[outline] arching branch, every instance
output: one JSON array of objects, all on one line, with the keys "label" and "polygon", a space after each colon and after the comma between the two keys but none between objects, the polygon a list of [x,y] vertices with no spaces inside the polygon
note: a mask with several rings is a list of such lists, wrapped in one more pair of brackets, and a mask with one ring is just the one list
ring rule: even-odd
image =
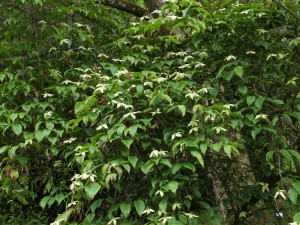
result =
[{"label": "arching branch", "polygon": [[141,17],[147,14],[148,12],[149,11],[131,2],[124,0],[104,0],[102,1],[96,1],[96,3],[100,3],[107,6],[123,11],[131,14],[138,17]]}]

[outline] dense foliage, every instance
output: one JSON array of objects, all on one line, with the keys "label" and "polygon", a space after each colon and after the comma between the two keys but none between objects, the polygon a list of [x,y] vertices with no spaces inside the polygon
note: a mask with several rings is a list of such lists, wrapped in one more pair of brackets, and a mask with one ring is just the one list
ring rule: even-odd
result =
[{"label": "dense foliage", "polygon": [[[298,1],[284,1],[280,4],[268,1],[200,1],[188,0],[166,1],[161,10],[140,19],[94,1],[2,0],[0,6],[4,11],[0,18],[0,182],[0,223],[5,224],[149,224],[219,224],[223,223],[234,224],[286,224],[300,221],[299,203],[300,187],[300,63],[300,30],[299,21],[300,9]],[[135,1],[142,6],[142,1]]]}]

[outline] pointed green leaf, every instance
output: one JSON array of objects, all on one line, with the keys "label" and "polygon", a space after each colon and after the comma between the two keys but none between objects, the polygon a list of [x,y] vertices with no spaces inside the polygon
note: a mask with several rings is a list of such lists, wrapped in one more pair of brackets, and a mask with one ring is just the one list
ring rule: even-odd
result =
[{"label": "pointed green leaf", "polygon": [[64,195],[61,193],[55,195],[55,199],[59,205],[64,199]]},{"label": "pointed green leaf", "polygon": [[244,72],[243,67],[239,66],[235,67],[234,70],[235,74],[239,76],[240,77],[242,77]]},{"label": "pointed green leaf", "polygon": [[224,150],[226,154],[227,154],[230,159],[231,157],[231,153],[232,149],[231,151],[231,145],[227,145],[229,144],[225,145],[224,146]]},{"label": "pointed green leaf", "polygon": [[295,214],[293,218],[294,222],[300,222],[300,212],[299,212]]},{"label": "pointed green leaf", "polygon": [[159,203],[159,208],[164,214],[166,211],[167,205],[167,201],[163,200]]},{"label": "pointed green leaf", "polygon": [[263,103],[265,99],[265,97],[261,96],[259,96],[255,102],[255,106],[259,109],[261,109]]},{"label": "pointed green leaf", "polygon": [[45,136],[45,133],[41,130],[37,130],[35,133],[35,138],[36,138],[38,142],[42,141]]},{"label": "pointed green leaf", "polygon": [[14,113],[10,115],[10,119],[13,121],[15,121],[16,117],[17,119],[18,114],[16,113]]},{"label": "pointed green leaf", "polygon": [[178,105],[178,109],[181,111],[183,118],[185,116],[186,112],[186,107],[183,105]]},{"label": "pointed green leaf", "polygon": [[129,155],[128,160],[132,165],[134,168],[135,168],[138,161],[138,158],[135,156],[130,156]]},{"label": "pointed green leaf", "polygon": [[198,160],[200,164],[200,165],[204,166],[204,163],[202,155],[198,152],[196,151],[191,151],[191,154],[198,159]]},{"label": "pointed green leaf", "polygon": [[50,196],[46,196],[44,197],[43,197],[39,204],[43,209],[44,209],[50,198]]},{"label": "pointed green leaf", "polygon": [[134,203],[134,205],[139,216],[143,215],[142,214],[145,209],[145,204],[143,200],[138,199],[138,201],[137,199]]},{"label": "pointed green leaf", "polygon": [[171,181],[171,182],[167,184],[168,189],[172,191],[173,193],[177,193],[176,192],[178,188],[178,182],[174,181]]},{"label": "pointed green leaf", "polygon": [[192,164],[187,162],[183,164],[183,168],[184,167],[191,170],[194,174],[196,170],[196,167]]},{"label": "pointed green leaf", "polygon": [[298,182],[293,182],[292,185],[294,189],[298,192],[299,195],[300,193],[300,181],[296,181]]},{"label": "pointed green leaf", "polygon": [[239,86],[238,89],[239,92],[243,94],[243,95],[247,93],[248,89],[246,86]]},{"label": "pointed green leaf", "polygon": [[249,107],[255,100],[257,98],[254,96],[250,96],[247,98],[247,103]]},{"label": "pointed green leaf", "polygon": [[126,203],[122,203],[120,206],[120,209],[122,213],[125,217],[126,219],[129,215],[131,210],[131,205]]},{"label": "pointed green leaf", "polygon": [[22,127],[21,124],[13,124],[12,127],[13,132],[17,135],[20,135],[22,131]]},{"label": "pointed green leaf", "polygon": [[133,140],[131,139],[121,139],[122,143],[129,149],[131,145],[133,142]]},{"label": "pointed green leaf", "polygon": [[292,203],[296,205],[298,201],[298,198],[299,194],[294,188],[290,188],[288,192],[288,196],[291,201],[292,201]]},{"label": "pointed green leaf", "polygon": [[91,182],[93,183],[90,183],[86,185],[85,186],[85,190],[87,194],[90,199],[93,199],[94,197],[100,189],[101,187],[101,185],[96,182]]}]

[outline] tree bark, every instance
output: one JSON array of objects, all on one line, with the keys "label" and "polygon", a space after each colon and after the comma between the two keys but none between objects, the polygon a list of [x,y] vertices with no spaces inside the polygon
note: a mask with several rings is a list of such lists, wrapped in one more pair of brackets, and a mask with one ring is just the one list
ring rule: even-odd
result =
[{"label": "tree bark", "polygon": [[147,14],[148,12],[149,11],[131,2],[124,0],[104,0],[99,2],[97,0],[96,2],[119,10],[122,11],[126,12],[138,17],[141,17]]},{"label": "tree bark", "polygon": [[156,10],[161,8],[162,6],[162,1],[160,0],[144,0],[145,3],[149,11],[152,12]]}]

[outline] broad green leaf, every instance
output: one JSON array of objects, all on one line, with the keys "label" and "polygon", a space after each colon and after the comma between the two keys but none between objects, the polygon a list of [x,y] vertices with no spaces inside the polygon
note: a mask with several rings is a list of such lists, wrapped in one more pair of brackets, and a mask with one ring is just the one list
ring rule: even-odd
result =
[{"label": "broad green leaf", "polygon": [[55,195],[55,199],[59,205],[64,199],[64,194],[60,193]]},{"label": "broad green leaf", "polygon": [[259,96],[255,102],[255,106],[259,109],[261,109],[263,103],[265,99],[265,97],[261,96]]},{"label": "broad green leaf", "polygon": [[257,127],[251,131],[251,135],[254,140],[255,140],[257,135],[262,129],[261,127]]},{"label": "broad green leaf", "polygon": [[44,210],[45,208],[45,207],[49,200],[51,196],[47,196],[43,197],[39,204]]},{"label": "broad green leaf", "polygon": [[248,90],[247,86],[239,86],[238,88],[239,92],[241,92],[244,96],[246,94]]},{"label": "broad green leaf", "polygon": [[231,158],[231,151],[232,153],[231,145],[226,144],[225,146],[224,144],[224,150],[228,157]]},{"label": "broad green leaf", "polygon": [[191,151],[191,154],[198,159],[198,160],[200,164],[200,165],[204,166],[204,161],[202,156],[199,152],[195,151]]},{"label": "broad green leaf", "polygon": [[178,188],[178,182],[174,181],[171,181],[171,182],[167,184],[167,188],[173,192],[173,193],[177,193],[176,192]]},{"label": "broad green leaf", "polygon": [[223,146],[223,141],[221,141],[216,143],[215,143],[211,145],[214,151],[219,152],[221,148],[222,144]]},{"label": "broad green leaf", "polygon": [[196,170],[196,167],[192,164],[187,162],[183,164],[183,168],[184,167],[191,170],[194,174]]},{"label": "broad green leaf", "polygon": [[161,200],[159,204],[159,208],[164,214],[166,212],[167,204],[168,204],[167,201],[163,200],[162,201]]},{"label": "broad green leaf", "polygon": [[130,126],[128,129],[129,132],[132,137],[135,136],[136,133],[138,128],[138,125],[132,125],[134,126]]},{"label": "broad green leaf", "polygon": [[254,96],[251,96],[247,97],[247,103],[249,107],[255,100],[257,98]]},{"label": "broad green leaf", "polygon": [[56,141],[57,141],[57,137],[48,137],[48,141],[51,142],[52,146],[55,145]]},{"label": "broad green leaf", "polygon": [[131,210],[131,205],[126,203],[122,203],[120,206],[120,209],[122,213],[125,217],[126,219],[129,215]]},{"label": "broad green leaf", "polygon": [[134,200],[134,205],[139,216],[141,216],[143,212],[145,209],[145,204],[143,200],[139,199],[135,201]]},{"label": "broad green leaf", "polygon": [[299,193],[293,188],[290,188],[288,192],[288,196],[290,200],[291,200],[293,204],[297,204],[298,200]]},{"label": "broad green leaf", "polygon": [[8,151],[6,150],[10,147],[8,146],[2,146],[0,149],[0,154],[4,153],[6,151]]},{"label": "broad green leaf", "polygon": [[17,135],[20,135],[22,131],[22,127],[21,124],[13,124],[12,127],[13,132]]},{"label": "broad green leaf", "polygon": [[210,89],[209,87],[209,93],[214,97],[216,97],[217,96],[219,91],[218,88],[211,87]]},{"label": "broad green leaf", "polygon": [[273,156],[275,152],[276,151],[269,151],[266,155],[266,160],[269,164],[270,163]]},{"label": "broad green leaf", "polygon": [[170,168],[172,168],[172,166],[169,160],[164,158],[165,159],[161,159],[160,162],[160,163],[165,165],[169,167]]},{"label": "broad green leaf", "polygon": [[203,154],[205,154],[207,150],[207,144],[206,143],[202,143],[201,145],[200,143],[200,149]]},{"label": "broad green leaf", "polygon": [[299,212],[295,214],[293,218],[294,222],[300,222],[300,212]]},{"label": "broad green leaf", "polygon": [[242,66],[238,66],[234,68],[234,70],[235,74],[239,76],[240,77],[242,77],[244,72],[243,67]]},{"label": "broad green leaf", "polygon": [[131,145],[133,142],[133,140],[131,139],[121,139],[122,143],[129,149]]},{"label": "broad green leaf", "polygon": [[125,128],[125,125],[121,125],[117,130],[117,133],[120,135],[122,135],[124,130],[125,130],[126,126]]},{"label": "broad green leaf", "polygon": [[284,103],[282,100],[278,99],[272,99],[268,98],[267,100],[270,102],[271,102],[278,105],[283,105]]},{"label": "broad green leaf", "polygon": [[87,194],[90,199],[93,199],[94,197],[100,189],[101,187],[101,185],[99,183],[95,182],[90,182],[92,183],[87,183],[89,184],[85,185],[85,190]]},{"label": "broad green leaf", "polygon": [[178,109],[181,111],[183,118],[185,116],[186,112],[186,107],[183,105],[178,105]]},{"label": "broad green leaf", "polygon": [[14,113],[10,115],[10,119],[13,121],[15,121],[15,120],[18,116],[18,114],[16,113]]},{"label": "broad green leaf", "polygon": [[134,168],[135,168],[138,161],[138,158],[135,156],[130,156],[129,155],[128,160],[132,165]]},{"label": "broad green leaf", "polygon": [[293,182],[292,185],[293,187],[298,193],[300,196],[300,181],[295,181],[297,182]]},{"label": "broad green leaf", "polygon": [[175,174],[181,169],[182,165],[181,163],[175,163],[177,164],[173,164],[172,169],[172,174]]},{"label": "broad green leaf", "polygon": [[35,133],[35,138],[36,138],[38,142],[42,141],[45,136],[45,133],[41,130],[37,130]]},{"label": "broad green leaf", "polygon": [[48,122],[46,123],[46,127],[48,130],[52,130],[54,128],[54,124],[52,122]]}]

